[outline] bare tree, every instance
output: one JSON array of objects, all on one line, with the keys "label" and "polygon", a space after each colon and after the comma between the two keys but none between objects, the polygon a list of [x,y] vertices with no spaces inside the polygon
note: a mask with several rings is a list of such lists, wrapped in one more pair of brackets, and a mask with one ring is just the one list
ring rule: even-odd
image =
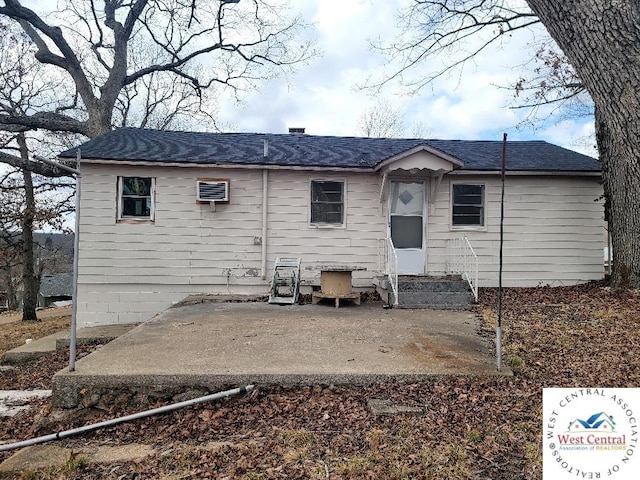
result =
[{"label": "bare tree", "polygon": [[[531,45],[535,54],[519,67],[525,72],[513,84],[499,87],[508,89],[515,93],[510,107],[527,113],[518,126],[526,125],[534,127],[549,120],[558,125],[563,121],[585,119],[593,122],[594,114],[594,106],[592,100],[567,57],[559,49],[550,37],[536,45]],[[595,136],[592,136],[588,142],[595,146]]]},{"label": "bare tree", "polygon": [[56,178],[63,174],[32,158],[32,144],[38,137],[27,132],[64,132],[68,136],[48,137],[64,143],[75,136],[95,137],[117,126],[136,124],[143,127],[168,128],[196,115],[212,124],[210,90],[215,86],[229,88],[236,94],[264,79],[289,70],[314,54],[308,44],[297,40],[297,35],[304,26],[298,18],[289,19],[284,6],[261,0],[239,2],[232,0],[207,1],[159,0],[106,0],[102,2],[71,0],[59,2],[59,11],[46,14],[25,7],[17,0],[5,0],[0,6],[0,30],[3,49],[0,72],[0,129],[12,134],[0,146],[0,162],[20,170],[23,207],[8,220],[19,221],[21,234],[24,299],[23,319],[36,319],[35,308],[40,274],[33,265],[33,235],[38,213],[33,174]]},{"label": "bare tree", "polygon": [[[33,231],[46,225],[60,226],[62,212],[70,209],[68,200],[57,203],[50,197],[46,200],[36,199],[39,195],[68,185],[56,180],[38,176],[34,179],[33,168],[39,164],[30,161],[31,151],[38,144],[35,138],[30,139],[25,131],[4,132],[0,140],[0,162],[4,158],[19,159],[20,168],[7,170],[0,184],[0,196],[3,208],[0,218],[0,228],[3,246],[7,249],[3,259],[5,288],[15,300],[15,280],[16,266],[20,267],[23,291],[23,320],[37,320],[36,312],[37,298],[42,271],[36,268],[34,261],[34,250]],[[33,47],[27,37],[11,29],[10,25],[3,24],[3,35],[0,41],[0,116],[17,117],[42,108],[52,106],[51,99],[58,86],[54,83],[46,84],[41,81],[41,69],[38,63],[23,60]],[[51,176],[58,176],[52,170]]]},{"label": "bare tree", "polygon": [[396,137],[410,136],[418,138],[426,136],[429,130],[421,121],[411,125],[410,129],[406,122],[404,113],[401,107],[393,107],[387,100],[379,100],[360,115],[358,122],[356,133],[367,137],[380,138],[392,138]]},{"label": "bare tree", "polygon": [[[124,87],[114,106],[113,127],[133,126],[163,130],[170,129],[183,129],[220,130],[215,118],[218,106],[211,89],[203,90],[194,95],[192,82],[170,72],[161,71],[150,73],[134,83]],[[137,41],[130,44],[129,62],[134,69],[143,68],[145,62],[162,63],[163,54],[157,45],[141,44]]]},{"label": "bare tree", "polygon": [[0,182],[0,201],[3,205],[0,215],[0,287],[5,293],[9,310],[14,310],[18,308],[17,292],[22,263],[22,237],[20,232],[17,228],[16,221],[20,215],[22,201],[18,188],[14,188],[12,175],[15,171],[11,171],[4,174]]},{"label": "bare tree", "polygon": [[[605,199],[605,214],[608,219],[615,259],[612,280],[615,286],[640,288],[640,217],[637,213],[640,203],[640,131],[640,120],[640,49],[640,6],[636,0],[567,0],[560,2],[553,0],[526,0],[526,4],[509,0],[415,0],[402,17],[404,21],[397,41],[385,47],[385,51],[402,60],[401,67],[385,80],[397,79],[416,91],[440,76],[462,66],[490,45],[508,41],[512,35],[541,23],[556,43],[575,73],[565,70],[562,61],[549,63],[549,67],[556,72],[558,87],[555,100],[566,100],[587,92],[594,103],[599,157],[602,164]],[[415,76],[415,68],[442,54],[448,59],[442,67],[432,70],[425,76]],[[546,103],[549,99],[540,97],[538,103]]]},{"label": "bare tree", "polygon": [[375,104],[360,115],[358,123],[358,134],[368,137],[381,138],[389,138],[401,136],[405,130],[403,114],[401,109],[392,107],[386,100],[380,100]]},{"label": "bare tree", "polygon": [[[0,15],[17,21],[37,47],[35,58],[41,63],[55,68],[59,75],[72,82],[76,94],[68,98],[66,108],[78,111],[83,115],[70,115],[56,111],[40,111],[17,117],[0,115],[0,123],[15,129],[41,129],[79,133],[92,138],[112,129],[115,106],[124,90],[151,75],[167,74],[184,80],[197,97],[213,85],[228,86],[235,92],[255,86],[256,82],[287,70],[308,59],[312,52],[308,43],[300,41],[297,37],[302,25],[299,18],[289,19],[285,7],[261,0],[239,2],[232,0],[205,1],[161,0],[135,0],[128,2],[113,0],[80,2],[75,0],[60,1],[66,8],[47,17],[21,5],[18,0],[4,0]],[[132,65],[129,56],[135,42],[154,45],[162,54],[161,58],[152,57],[143,64]]]},{"label": "bare tree", "polygon": [[[37,251],[33,236],[34,230],[46,227],[57,229],[61,228],[63,214],[71,210],[70,200],[72,193],[67,193],[64,199],[49,196],[50,191],[60,188],[60,184],[54,183],[49,178],[33,175],[31,171],[15,169],[4,173],[0,183],[0,203],[4,206],[0,212],[0,283],[12,301],[12,308],[16,307],[15,301],[18,284],[22,284],[23,298],[23,320],[37,320],[36,309],[40,280],[47,262],[39,259],[43,252]],[[26,152],[26,139],[21,132],[16,141],[22,151]],[[47,258],[53,259],[51,252],[47,252]]]}]

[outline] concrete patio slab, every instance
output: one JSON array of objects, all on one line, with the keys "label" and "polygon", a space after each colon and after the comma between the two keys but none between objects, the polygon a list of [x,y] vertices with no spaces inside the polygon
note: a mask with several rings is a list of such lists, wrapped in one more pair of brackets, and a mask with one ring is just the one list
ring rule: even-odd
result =
[{"label": "concrete patio slab", "polygon": [[279,306],[262,303],[200,303],[172,307],[148,322],[138,326],[77,362],[75,372],[62,371],[55,376],[53,402],[58,407],[90,406],[99,404],[101,395],[126,390],[131,394],[140,393],[162,396],[174,395],[186,391],[205,394],[229,385],[260,384],[359,384],[393,380],[420,380],[441,375],[507,375],[508,371],[497,372],[489,343],[478,335],[478,322],[473,312],[383,309],[379,302],[367,302],[359,306],[346,306],[338,309],[324,304]]}]

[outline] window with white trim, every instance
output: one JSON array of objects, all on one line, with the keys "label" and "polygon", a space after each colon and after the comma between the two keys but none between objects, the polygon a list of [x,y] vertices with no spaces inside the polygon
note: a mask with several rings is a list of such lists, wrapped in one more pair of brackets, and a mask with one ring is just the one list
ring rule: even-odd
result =
[{"label": "window with white trim", "polygon": [[474,228],[485,226],[485,186],[481,184],[452,184],[452,227],[463,228],[469,227]]},{"label": "window with white trim", "polygon": [[321,225],[340,226],[344,225],[344,200],[345,182],[341,180],[311,180],[311,204],[310,223],[313,225]]},{"label": "window with white trim", "polygon": [[124,220],[128,219],[137,220],[153,220],[154,210],[154,201],[155,179],[151,177],[119,177],[118,182],[118,190],[119,194],[118,203],[118,219]]}]

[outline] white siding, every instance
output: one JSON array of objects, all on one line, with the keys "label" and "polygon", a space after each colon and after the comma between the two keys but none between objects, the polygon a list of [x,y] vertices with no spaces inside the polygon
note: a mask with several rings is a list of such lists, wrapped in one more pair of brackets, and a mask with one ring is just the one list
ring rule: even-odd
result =
[{"label": "white siding", "polygon": [[[164,167],[157,168],[84,164],[81,215],[78,313],[80,326],[144,321],[192,293],[267,294],[275,258],[279,256],[298,256],[302,258],[302,280],[307,284],[319,281],[319,265],[340,263],[366,268],[354,273],[354,286],[369,289],[382,270],[387,224],[387,201],[380,202],[380,176],[376,174],[321,173],[278,170],[268,172],[268,211],[266,280],[261,276],[262,198],[262,170]],[[596,201],[603,191],[595,178],[544,177],[507,177],[504,265],[505,285],[524,286],[544,284],[559,285],[601,278],[603,273],[603,212],[601,203]],[[497,285],[500,201],[500,184],[498,176],[470,177],[444,176],[434,196],[430,190],[428,197],[435,200],[427,207],[427,272],[437,274],[445,273],[448,238],[467,235],[479,256],[481,286]],[[116,222],[117,175],[156,177],[155,220],[149,223]],[[486,228],[482,231],[451,231],[450,184],[452,180],[486,184]],[[311,179],[345,180],[345,227],[312,227],[309,223],[310,184]],[[207,204],[196,204],[196,178],[230,178],[230,204],[217,206],[214,213]]]},{"label": "white siding", "polygon": [[[79,271],[79,323],[84,326],[108,323],[124,323],[144,321],[191,293],[207,293],[266,294],[276,256],[302,256],[302,280],[308,282],[318,281],[318,264],[341,263],[362,266],[368,270],[354,273],[354,286],[371,286],[380,264],[381,245],[386,233],[386,223],[379,201],[379,177],[375,175],[341,175],[280,171],[269,171],[268,192],[269,214],[268,219],[266,280],[261,277],[262,227],[262,170],[166,167],[162,168],[120,167],[86,164],[83,168]],[[148,223],[116,222],[117,175],[155,177],[155,219]],[[346,183],[346,226],[342,228],[317,228],[309,225],[310,179],[343,179]],[[218,204],[214,213],[208,204],[196,204],[196,178],[230,178],[230,204]]]},{"label": "white siding", "polygon": [[[386,219],[379,201],[381,177],[373,174],[347,175],[341,174],[297,172],[282,173],[269,172],[269,198],[268,239],[269,269],[273,268],[273,262],[277,256],[294,256],[302,258],[302,281],[319,281],[319,271],[317,267],[324,264],[344,264],[363,267],[367,270],[354,272],[353,279],[354,286],[372,286],[372,279],[381,267],[380,259],[383,242],[386,237]],[[345,215],[345,227],[318,227],[309,225],[310,181],[313,179],[345,180],[346,184]]]},{"label": "white siding", "polygon": [[[603,278],[603,249],[604,213],[601,199],[602,189],[595,177],[583,177],[507,176],[505,187],[505,207],[503,261],[503,285],[510,286],[566,285]],[[429,273],[442,274],[446,270],[447,239],[466,235],[479,257],[479,282],[481,286],[498,286],[499,238],[501,184],[499,176],[454,176],[444,177],[436,196],[436,202],[429,210],[427,266]],[[450,185],[452,181],[485,184],[486,228],[482,230],[452,230],[451,225]]]}]

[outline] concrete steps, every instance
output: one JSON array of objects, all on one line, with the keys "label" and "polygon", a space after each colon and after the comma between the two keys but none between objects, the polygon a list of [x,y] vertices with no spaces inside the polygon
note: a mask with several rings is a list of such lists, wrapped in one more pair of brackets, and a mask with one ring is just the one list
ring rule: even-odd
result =
[{"label": "concrete steps", "polygon": [[[26,363],[45,355],[68,347],[70,342],[69,337],[69,330],[64,330],[57,333],[38,339],[31,341],[6,352],[4,354],[0,360],[3,364],[11,364],[16,365]],[[116,325],[110,325],[93,327],[79,328],[77,332],[77,345],[101,343],[107,343],[122,335],[137,326],[137,324],[118,324]]]},{"label": "concrete steps", "polygon": [[472,308],[474,302],[474,298],[468,283],[459,276],[436,277],[426,276],[400,276],[398,280],[398,303],[397,308],[418,309],[461,310]]}]

